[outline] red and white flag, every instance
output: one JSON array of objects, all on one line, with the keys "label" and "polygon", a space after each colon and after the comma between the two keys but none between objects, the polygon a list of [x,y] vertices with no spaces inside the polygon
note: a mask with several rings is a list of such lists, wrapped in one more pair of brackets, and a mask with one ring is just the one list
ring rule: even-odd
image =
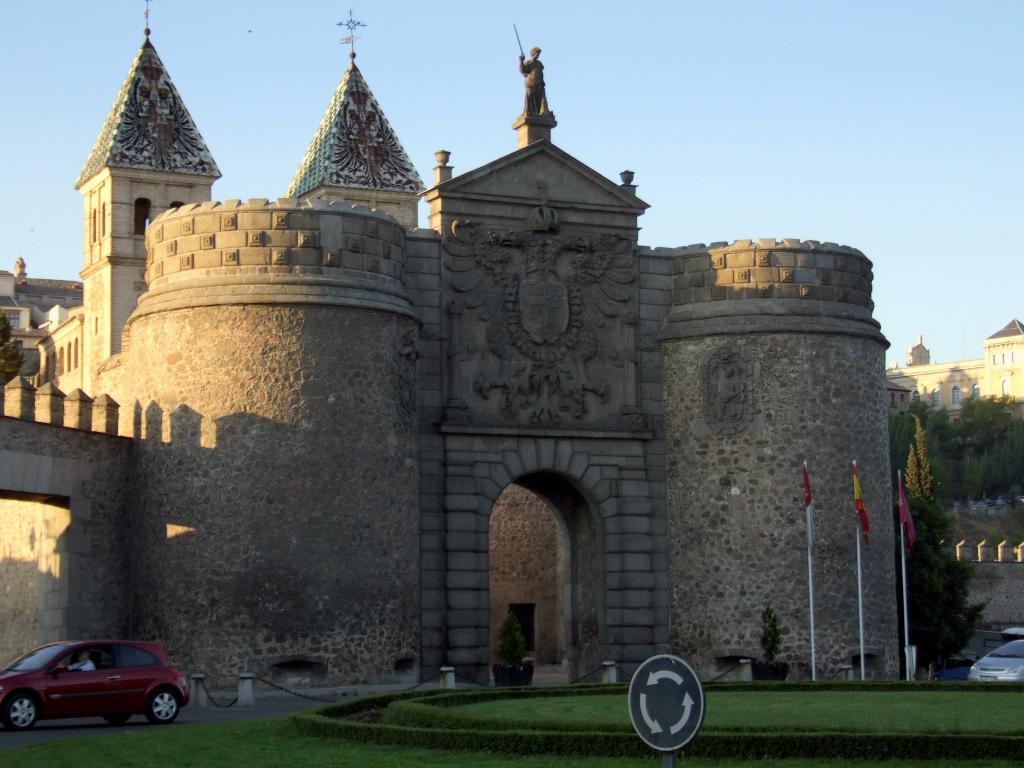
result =
[{"label": "red and white flag", "polygon": [[813,500],[807,465],[806,460],[803,464],[803,478],[805,493],[805,505],[807,525],[808,549],[813,549],[815,541],[814,514],[814,509]]},{"label": "red and white flag", "polygon": [[857,466],[855,461],[851,462],[852,471],[855,507],[859,515],[861,529],[864,543],[868,543],[869,529],[869,524],[867,512],[863,502],[861,485]]},{"label": "red and white flag", "polygon": [[910,549],[913,545],[916,538],[916,533],[913,521],[911,515],[910,507],[907,500],[902,482],[901,474],[898,473],[898,494],[899,520],[904,532],[906,549]]}]

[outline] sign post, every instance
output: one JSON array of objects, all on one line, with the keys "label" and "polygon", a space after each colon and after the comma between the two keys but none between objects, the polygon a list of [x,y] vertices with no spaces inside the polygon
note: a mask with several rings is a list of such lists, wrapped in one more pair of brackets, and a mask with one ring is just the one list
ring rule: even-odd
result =
[{"label": "sign post", "polygon": [[643,741],[663,754],[662,767],[677,767],[677,753],[696,736],[703,722],[706,709],[706,700],[703,687],[692,667],[683,659],[673,655],[656,655],[643,662],[637,669],[630,682],[628,697],[629,714],[634,728]]}]

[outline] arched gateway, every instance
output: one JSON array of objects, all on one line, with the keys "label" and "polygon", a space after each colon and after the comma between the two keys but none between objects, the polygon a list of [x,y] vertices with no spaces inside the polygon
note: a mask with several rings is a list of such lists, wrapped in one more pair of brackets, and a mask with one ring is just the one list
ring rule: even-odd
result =
[{"label": "arched gateway", "polygon": [[647,207],[629,187],[611,183],[547,141],[539,141],[482,168],[438,184],[426,193],[433,228],[441,237],[436,261],[412,258],[412,266],[440,276],[440,291],[422,297],[443,311],[425,313],[424,337],[436,333],[437,346],[425,345],[419,367],[436,371],[434,392],[421,392],[423,651],[424,674],[445,663],[482,682],[488,680],[493,613],[508,609],[494,604],[489,585],[488,533],[491,510],[502,491],[513,482],[540,494],[552,505],[567,536],[566,595],[561,603],[563,649],[573,677],[589,672],[605,658],[631,664],[668,644],[668,584],[665,527],[664,449],[653,424],[661,409],[657,372],[657,321],[643,308],[658,287],[641,275],[661,281],[661,302],[667,302],[667,261],[636,253],[637,217]]}]

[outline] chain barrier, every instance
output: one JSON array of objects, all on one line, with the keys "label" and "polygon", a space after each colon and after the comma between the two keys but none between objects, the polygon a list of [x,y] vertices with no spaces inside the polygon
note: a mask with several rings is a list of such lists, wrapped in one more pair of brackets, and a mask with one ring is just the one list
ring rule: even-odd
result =
[{"label": "chain barrier", "polygon": [[737,663],[733,663],[731,666],[716,676],[705,682],[716,682],[733,673],[733,672],[741,666]]},{"label": "chain barrier", "polygon": [[460,681],[467,685],[478,687],[487,687],[482,685],[474,680],[466,678],[459,674],[457,670],[454,673],[456,681]]},{"label": "chain barrier", "polygon": [[236,705],[238,701],[238,696],[236,695],[229,703],[225,704],[219,702],[215,699],[206,686],[205,679],[201,678],[198,681],[200,685],[206,694],[208,701],[216,707],[225,709]]},{"label": "chain barrier", "polygon": [[349,694],[342,694],[341,697],[330,698],[307,694],[282,686],[271,681],[264,677],[257,677],[256,679],[265,684],[280,691],[301,698],[324,703],[336,703]]},{"label": "chain barrier", "polygon": [[588,672],[584,674],[576,676],[575,678],[570,679],[570,684],[575,684],[579,683],[594,674],[601,671],[605,665],[601,664]]}]

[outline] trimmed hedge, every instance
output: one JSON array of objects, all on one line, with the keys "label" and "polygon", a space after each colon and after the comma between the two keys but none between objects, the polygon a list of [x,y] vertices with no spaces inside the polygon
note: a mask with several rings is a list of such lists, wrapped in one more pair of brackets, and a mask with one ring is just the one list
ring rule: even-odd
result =
[{"label": "trimmed hedge", "polygon": [[[629,729],[616,726],[585,730],[569,722],[509,722],[456,711],[457,706],[503,699],[593,695],[623,695],[625,685],[551,688],[485,689],[456,691],[436,690],[367,696],[306,713],[295,714],[291,718],[300,733],[325,738],[339,738],[357,742],[449,750],[488,751],[512,754],[551,754],[613,756],[651,756],[652,750]],[[894,734],[805,731],[791,728],[753,731],[705,728],[685,750],[686,756],[742,759],[783,758],[910,759],[985,759],[1024,760],[1024,737],[995,734]],[[707,686],[714,691],[770,690],[775,691],[806,690],[885,691],[889,690],[962,690],[956,685],[844,683],[831,684],[776,683],[767,685],[729,684]],[[381,713],[381,722],[352,719],[375,710]],[[1024,686],[997,685],[994,691],[1024,690]],[[985,686],[970,685],[961,689],[976,692]]]}]

